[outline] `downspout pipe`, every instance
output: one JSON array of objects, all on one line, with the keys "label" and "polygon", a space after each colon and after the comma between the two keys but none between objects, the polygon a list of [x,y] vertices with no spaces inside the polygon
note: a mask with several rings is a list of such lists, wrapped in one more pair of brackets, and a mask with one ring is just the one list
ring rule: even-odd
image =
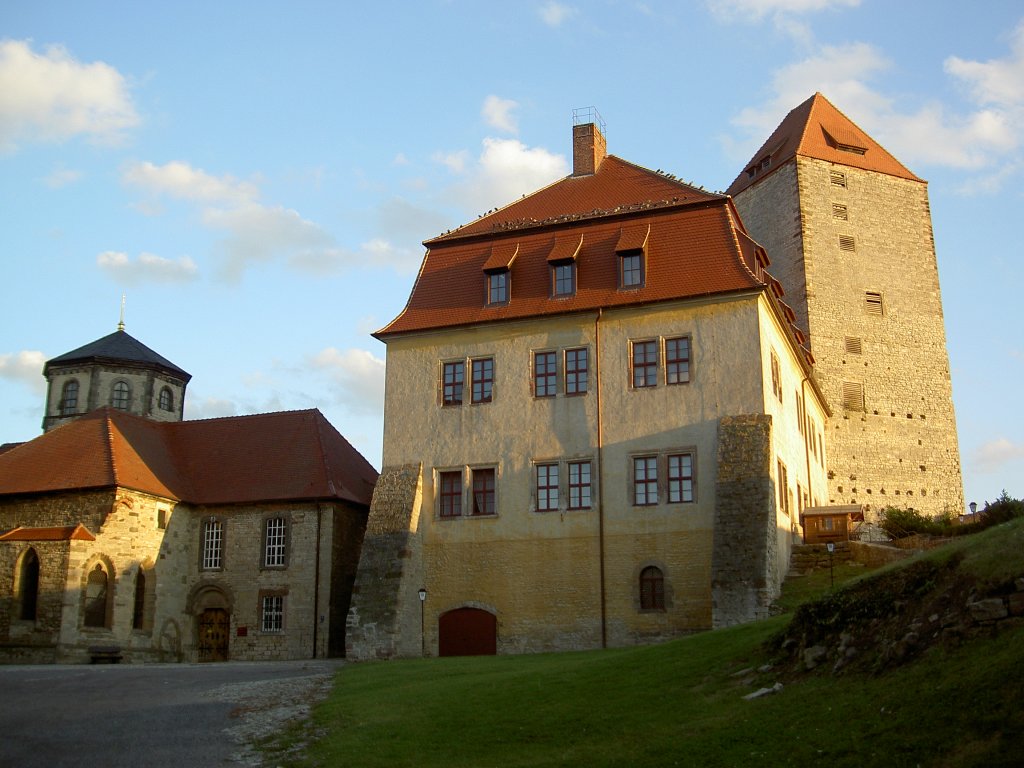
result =
[{"label": "downspout pipe", "polygon": [[600,322],[604,311],[599,307],[595,319],[595,350],[594,373],[596,393],[597,485],[598,540],[599,546],[599,583],[601,634],[601,648],[607,648],[606,575],[605,568],[605,530],[603,508],[603,442],[601,382],[600,374],[601,370],[600,358],[601,346]]},{"label": "downspout pipe", "polygon": [[[810,441],[809,432],[809,420],[807,414],[805,386],[809,378],[806,374],[802,379],[801,384],[801,408],[803,421],[802,430],[804,447],[808,501],[813,503],[813,491],[811,471],[810,452],[809,445]],[[800,523],[803,530],[803,522],[801,518]],[[806,543],[806,537],[803,533],[804,542]]]}]

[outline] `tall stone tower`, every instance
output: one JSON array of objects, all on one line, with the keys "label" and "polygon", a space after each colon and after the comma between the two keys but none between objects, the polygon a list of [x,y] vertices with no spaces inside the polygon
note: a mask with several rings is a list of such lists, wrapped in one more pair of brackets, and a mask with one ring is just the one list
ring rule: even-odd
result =
[{"label": "tall stone tower", "polygon": [[911,507],[927,514],[963,512],[963,490],[942,308],[926,182],[914,175],[819,93],[790,112],[728,189],[751,235],[766,248],[772,263],[772,274],[780,280],[801,326],[807,329],[818,378],[833,413],[824,438],[828,457],[830,504],[864,504],[870,519],[886,506]]},{"label": "tall stone tower", "polygon": [[159,421],[182,421],[185,390],[192,376],[125,332],[122,321],[115,332],[46,362],[43,373],[47,381],[47,397],[42,427],[45,432],[104,405]]}]

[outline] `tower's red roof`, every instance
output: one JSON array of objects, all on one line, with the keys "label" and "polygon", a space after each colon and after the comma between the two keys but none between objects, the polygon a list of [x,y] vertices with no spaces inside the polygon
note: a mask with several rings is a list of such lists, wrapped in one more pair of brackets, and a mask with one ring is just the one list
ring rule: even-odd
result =
[{"label": "tower's red roof", "polygon": [[820,93],[816,93],[808,100],[791,110],[727,190],[727,194],[734,196],[769,175],[794,156],[803,156],[916,181],[923,181],[909,170]]}]

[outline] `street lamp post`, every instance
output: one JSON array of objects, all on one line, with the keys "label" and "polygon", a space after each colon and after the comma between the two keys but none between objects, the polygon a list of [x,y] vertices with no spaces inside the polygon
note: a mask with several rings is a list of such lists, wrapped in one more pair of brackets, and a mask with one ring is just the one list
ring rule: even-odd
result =
[{"label": "street lamp post", "polygon": [[421,606],[421,655],[426,656],[425,645],[425,602],[427,595],[427,590],[421,587],[418,591],[418,595]]}]

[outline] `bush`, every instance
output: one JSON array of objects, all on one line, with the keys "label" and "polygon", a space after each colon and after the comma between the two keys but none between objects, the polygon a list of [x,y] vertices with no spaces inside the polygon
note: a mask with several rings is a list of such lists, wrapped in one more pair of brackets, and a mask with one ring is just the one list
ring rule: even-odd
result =
[{"label": "bush", "polygon": [[880,527],[893,539],[904,538],[915,534],[945,537],[963,535],[974,533],[1019,517],[1024,517],[1024,501],[1010,497],[1004,489],[998,499],[992,503],[986,502],[984,509],[972,517],[976,519],[961,525],[955,524],[952,515],[948,514],[931,518],[911,508],[902,509],[894,507],[888,507],[881,512]]},{"label": "bush", "polygon": [[980,522],[986,527],[1005,522],[1018,517],[1024,517],[1024,501],[1010,497],[1004,489],[995,502],[986,504],[980,514],[982,518]]},{"label": "bush", "polygon": [[930,518],[911,508],[901,509],[894,507],[888,507],[882,511],[880,527],[892,538],[897,539],[906,537],[916,534],[933,535],[937,536],[948,535],[948,531],[951,526],[951,522],[948,517]]}]

